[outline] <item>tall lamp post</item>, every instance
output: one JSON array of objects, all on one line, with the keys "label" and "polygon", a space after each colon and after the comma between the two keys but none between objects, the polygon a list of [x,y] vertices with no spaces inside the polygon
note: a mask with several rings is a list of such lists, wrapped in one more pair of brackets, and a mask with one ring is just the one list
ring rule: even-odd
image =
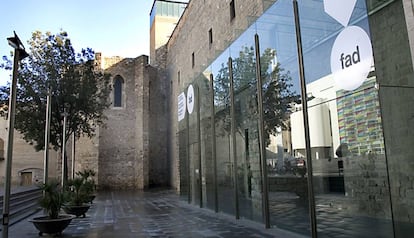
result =
[{"label": "tall lamp post", "polygon": [[44,161],[44,166],[43,183],[46,184],[48,183],[48,177],[49,157],[49,152],[50,134],[50,130],[51,110],[51,91],[50,84],[48,87],[47,98],[46,115],[45,132]]},{"label": "tall lamp post", "polygon": [[69,115],[66,110],[66,107],[64,107],[64,113],[62,113],[63,118],[63,122],[62,143],[62,178],[61,182],[62,188],[65,188],[66,184],[67,168],[66,156],[66,132],[67,116]]},{"label": "tall lamp post", "polygon": [[8,124],[8,132],[7,151],[5,177],[4,189],[3,204],[3,219],[2,238],[8,238],[9,214],[10,188],[11,180],[12,157],[13,147],[14,133],[15,115],[16,93],[17,80],[18,70],[18,65],[19,61],[20,61],[28,56],[22,43],[14,31],[14,37],[7,38],[9,45],[14,48],[14,55],[13,74],[9,101]]}]

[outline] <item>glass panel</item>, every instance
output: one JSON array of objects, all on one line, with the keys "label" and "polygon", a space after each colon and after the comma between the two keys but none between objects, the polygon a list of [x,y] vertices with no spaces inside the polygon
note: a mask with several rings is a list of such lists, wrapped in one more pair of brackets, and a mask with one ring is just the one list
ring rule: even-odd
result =
[{"label": "glass panel", "polygon": [[[198,108],[197,106],[199,98],[198,99],[197,85],[193,82],[186,87],[187,104],[187,108],[189,121],[189,150],[190,182],[191,199],[193,204],[200,205],[201,177],[200,159],[199,142],[198,113]],[[189,102],[192,102],[193,106],[192,111],[190,110]],[[192,94],[190,88],[192,87]]]},{"label": "glass panel", "polygon": [[[190,193],[191,195],[190,187],[189,164],[189,152],[188,147],[189,141],[188,136],[189,138],[189,118],[187,114],[186,107],[186,101],[185,97],[177,97],[177,101],[181,106],[180,108],[186,111],[182,112],[185,116],[179,119],[178,125],[179,129],[178,135],[179,151],[179,161],[180,183],[180,196],[185,200],[190,202],[191,200]],[[186,87],[181,89],[182,94],[187,95]]]},{"label": "glass panel", "polygon": [[161,2],[162,10],[161,15],[164,16],[168,16],[168,2]]},{"label": "glass panel", "polygon": [[310,236],[310,227],[308,206],[306,165],[303,161],[303,155],[292,150],[292,146],[290,126],[290,115],[294,109],[293,105],[298,101],[300,92],[296,40],[292,1],[288,0],[281,0],[274,4],[256,23],[255,27],[260,38],[261,62],[263,99],[266,149],[266,162],[268,171],[270,222],[272,226],[288,230],[306,236]]},{"label": "glass panel", "polygon": [[227,64],[229,55],[229,51],[225,51],[213,62],[209,69],[214,78],[214,102],[215,112],[216,144],[217,175],[218,197],[218,205],[219,211],[230,214],[235,214],[235,203],[233,174],[234,172],[230,146],[231,135],[230,130],[231,126],[230,113],[230,109],[229,76]]},{"label": "glass panel", "polygon": [[200,75],[196,81],[200,91],[200,113],[201,135],[201,141],[202,179],[203,206],[205,205],[209,208],[213,210],[215,209],[215,202],[214,165],[213,156],[212,145],[211,114],[211,101],[210,78],[209,74],[205,75]]},{"label": "glass panel", "polygon": [[395,0],[367,0],[367,8],[370,12],[374,10],[375,11],[380,9],[384,7],[390,3],[394,1]]},{"label": "glass panel", "polygon": [[235,128],[236,148],[237,170],[236,168],[238,187],[239,211],[240,216],[250,219],[262,222],[262,208],[261,177],[259,145],[257,109],[257,99],[256,101],[257,89],[255,68],[254,31],[249,27],[229,48],[233,62],[233,72],[235,107]]},{"label": "glass panel", "polygon": [[179,123],[180,131],[178,132],[179,134],[178,138],[179,142],[179,171],[181,176],[180,177],[180,195],[184,200],[188,200],[189,190],[189,180],[188,171],[187,152],[188,154],[187,147],[187,135],[188,131],[187,130],[185,121],[186,119],[183,120],[183,121]]},{"label": "glass panel", "polygon": [[173,13],[173,8],[175,4],[176,3],[168,3],[168,16],[174,16]]},{"label": "glass panel", "polygon": [[[310,139],[318,233],[318,237],[392,237],[393,235],[389,197],[389,189],[380,112],[374,67],[371,63],[372,54],[369,36],[369,28],[364,0],[358,0],[355,6],[349,11],[350,17],[349,21],[341,22],[335,11],[325,12],[323,0],[299,3],[302,34],[309,119]],[[297,155],[304,156],[305,152],[303,137],[302,109],[291,115],[292,139],[293,150]],[[361,77],[356,71],[362,68],[367,74]],[[346,15],[347,11],[345,5],[339,13]],[[335,70],[337,64],[340,69]]]}]

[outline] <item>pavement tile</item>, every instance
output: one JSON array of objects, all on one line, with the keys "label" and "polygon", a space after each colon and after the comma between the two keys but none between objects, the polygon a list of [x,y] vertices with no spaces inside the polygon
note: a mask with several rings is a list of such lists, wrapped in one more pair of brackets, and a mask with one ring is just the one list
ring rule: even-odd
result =
[{"label": "pavement tile", "polygon": [[[203,237],[207,238],[217,237],[221,238],[232,237],[275,237],[288,238],[284,232],[276,229],[264,229],[264,225],[246,220],[242,219],[238,220],[231,216],[219,213],[206,209],[201,209],[182,200],[172,190],[149,191],[151,192],[135,191],[115,191],[99,192],[87,214],[86,218],[77,218],[73,219],[71,224],[63,231],[62,237],[104,238],[109,237],[113,238],[144,237],[197,237]],[[9,228],[9,238],[38,237],[38,232],[33,225],[26,220],[22,220]],[[45,234],[44,237],[52,237]],[[32,216],[33,217],[42,213],[39,213]]]}]

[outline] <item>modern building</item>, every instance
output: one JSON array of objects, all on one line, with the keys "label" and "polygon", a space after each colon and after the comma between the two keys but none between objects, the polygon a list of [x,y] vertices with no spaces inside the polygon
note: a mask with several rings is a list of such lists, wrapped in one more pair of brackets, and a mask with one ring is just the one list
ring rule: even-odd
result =
[{"label": "modern building", "polygon": [[[181,195],[192,204],[233,215],[236,219],[243,218],[262,222],[265,227],[274,227],[307,237],[408,237],[414,229],[413,163],[411,158],[413,153],[413,90],[414,21],[413,0],[366,1],[297,1],[297,15],[294,9],[296,1],[287,0],[245,1],[238,0],[212,1],[191,0],[188,4],[161,54],[150,54],[151,62],[165,70],[171,86],[170,148],[171,182]],[[270,111],[268,97],[271,83],[283,78],[293,86],[289,89],[302,99],[285,103],[285,110],[278,111],[275,118],[287,116],[290,125],[284,132],[290,132],[289,139],[275,140],[280,150],[275,150],[275,145],[267,144],[267,135],[271,129],[272,118],[266,117]],[[276,158],[277,168],[268,168],[268,155]],[[257,84],[261,80],[262,96]],[[274,110],[280,109],[274,101]]]}]

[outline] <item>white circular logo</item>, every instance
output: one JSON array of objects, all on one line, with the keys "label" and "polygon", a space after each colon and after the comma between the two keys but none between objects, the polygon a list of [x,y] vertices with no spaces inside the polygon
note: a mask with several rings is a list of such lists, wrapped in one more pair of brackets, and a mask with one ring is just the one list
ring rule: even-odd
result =
[{"label": "white circular logo", "polygon": [[194,106],[195,97],[194,96],[194,90],[192,85],[189,85],[187,92],[187,109],[189,114],[191,114],[193,112]]},{"label": "white circular logo", "polygon": [[372,47],[370,39],[366,32],[362,28],[355,26],[349,26],[344,29],[337,37],[334,43],[331,54],[331,69],[336,85],[338,88],[350,91],[355,89],[362,85],[370,72],[373,60],[372,57]]}]

